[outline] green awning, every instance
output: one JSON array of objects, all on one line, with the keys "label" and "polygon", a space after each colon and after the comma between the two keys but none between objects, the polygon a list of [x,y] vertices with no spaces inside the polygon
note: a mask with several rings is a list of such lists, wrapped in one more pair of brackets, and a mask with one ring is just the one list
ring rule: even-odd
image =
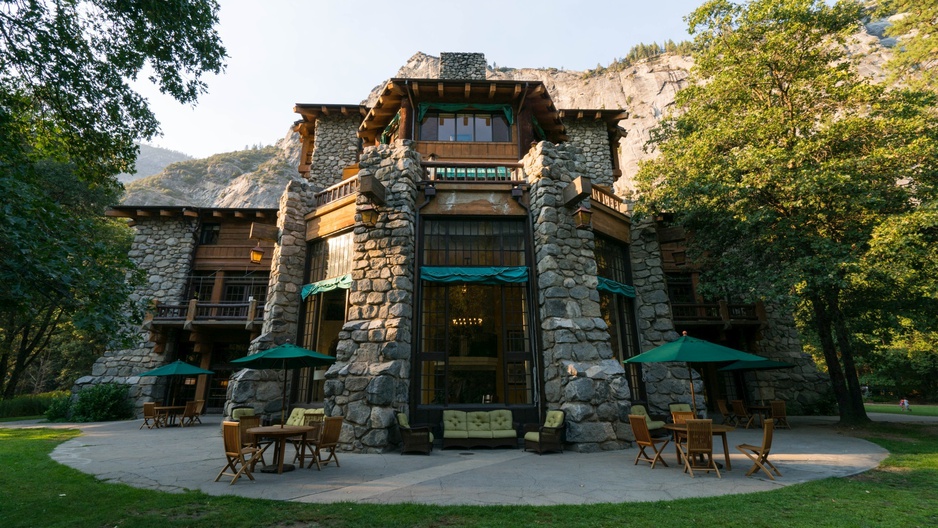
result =
[{"label": "green awning", "polygon": [[418,103],[417,122],[421,122],[428,110],[435,110],[454,113],[469,109],[477,110],[485,112],[494,112],[501,111],[504,115],[509,125],[513,124],[513,112],[511,106],[506,104],[477,104],[455,103],[436,103],[423,102]]},{"label": "green awning", "polygon": [[617,294],[632,298],[636,298],[636,295],[634,287],[629,285],[623,284],[607,278],[601,277],[597,277],[598,281],[597,289],[601,291],[606,291],[615,294]]},{"label": "green awning", "polygon": [[452,283],[497,284],[524,283],[528,281],[528,268],[521,266],[515,267],[422,267],[420,271],[420,279],[429,282]]},{"label": "green awning", "polygon": [[301,292],[301,296],[304,300],[310,295],[326,292],[339,288],[345,289],[349,289],[352,284],[351,274],[346,274],[341,276],[327,279],[314,283],[304,285]]},{"label": "green awning", "polygon": [[401,113],[398,111],[380,135],[379,140],[380,144],[388,144],[392,135],[398,130],[400,121],[400,117]]}]

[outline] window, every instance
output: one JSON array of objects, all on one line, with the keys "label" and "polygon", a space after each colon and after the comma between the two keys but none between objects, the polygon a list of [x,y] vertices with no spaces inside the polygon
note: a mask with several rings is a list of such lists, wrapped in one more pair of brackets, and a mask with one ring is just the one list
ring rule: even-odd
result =
[{"label": "window", "polygon": [[511,142],[510,126],[503,113],[484,113],[464,112],[454,113],[428,112],[420,122],[418,136],[420,140],[427,141],[489,142]]},{"label": "window", "polygon": [[[414,375],[419,385],[419,405],[533,405],[535,384],[528,291],[528,283],[485,284],[422,281],[418,354]],[[526,266],[525,223],[512,221],[451,220],[427,220],[424,225],[421,266],[444,266],[460,268]]]},{"label": "window", "polygon": [[202,225],[199,242],[200,245],[217,245],[219,240],[220,228],[220,224],[214,223],[207,223]]}]

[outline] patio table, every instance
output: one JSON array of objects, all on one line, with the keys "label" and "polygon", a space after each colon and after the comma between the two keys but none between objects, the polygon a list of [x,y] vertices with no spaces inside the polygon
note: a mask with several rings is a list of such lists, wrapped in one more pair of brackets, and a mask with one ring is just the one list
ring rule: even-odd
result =
[{"label": "patio table", "polygon": [[276,469],[272,468],[262,468],[261,472],[274,472],[281,474],[285,471],[291,471],[295,469],[294,464],[284,464],[284,457],[285,445],[287,438],[299,435],[302,439],[299,456],[302,467],[305,457],[305,447],[307,434],[315,428],[311,426],[274,425],[272,426],[263,426],[250,428],[246,431],[258,437],[270,438],[274,440],[274,455]]},{"label": "patio table", "polygon": [[173,405],[169,406],[157,406],[154,408],[158,417],[162,422],[162,426],[172,426],[176,425],[176,419],[177,415],[183,413],[185,409],[185,406],[178,406]]}]

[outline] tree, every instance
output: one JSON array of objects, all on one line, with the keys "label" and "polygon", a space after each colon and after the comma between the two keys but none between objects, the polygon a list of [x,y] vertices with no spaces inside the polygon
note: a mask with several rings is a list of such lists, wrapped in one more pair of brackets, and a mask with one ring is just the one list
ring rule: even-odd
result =
[{"label": "tree", "polygon": [[938,89],[938,0],[883,0],[876,14],[883,16],[898,15],[891,18],[891,25],[887,30],[887,35],[897,38],[898,44],[894,49],[895,53],[887,65],[893,73],[894,77],[917,88],[934,90]]},{"label": "tree", "polygon": [[781,302],[804,302],[810,309],[810,320],[825,358],[843,423],[866,422],[857,372],[856,349],[847,314],[851,280],[859,269],[875,228],[913,210],[930,176],[921,168],[936,161],[936,129],[929,115],[935,101],[931,95],[903,90],[891,90],[859,76],[843,45],[850,34],[858,30],[863,7],[853,1],[828,4],[820,0],[755,0],[742,6],[725,0],[711,0],[688,16],[690,32],[695,36],[693,83],[676,95],[677,112],[667,117],[653,135],[651,144],[661,150],[658,158],[644,164],[636,177],[645,207],[670,212],[693,233],[689,253],[701,267],[704,286],[711,294],[749,300],[760,298]]},{"label": "tree", "polygon": [[66,1],[0,0],[0,248],[4,256],[0,264],[0,393],[1,398],[14,394],[24,372],[61,332],[70,328],[95,341],[119,337],[122,324],[127,318],[130,286],[124,279],[133,271],[126,256],[130,235],[127,228],[103,219],[104,207],[117,201],[121,187],[114,177],[118,172],[130,172],[137,150],[134,142],[151,139],[159,126],[145,99],[128,84],[144,75],[181,103],[192,103],[207,89],[201,75],[221,72],[225,55],[216,31],[218,4],[213,0],[190,1],[184,0],[72,0]]}]

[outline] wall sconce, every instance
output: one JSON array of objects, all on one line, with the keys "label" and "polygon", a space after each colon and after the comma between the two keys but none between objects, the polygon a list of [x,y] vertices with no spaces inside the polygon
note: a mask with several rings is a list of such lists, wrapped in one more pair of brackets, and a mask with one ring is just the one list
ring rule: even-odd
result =
[{"label": "wall sconce", "polygon": [[573,216],[576,229],[591,229],[591,209],[581,206],[574,211]]},{"label": "wall sconce", "polygon": [[261,264],[264,254],[264,250],[260,247],[259,242],[256,246],[250,250],[250,262],[253,264]]},{"label": "wall sconce", "polygon": [[186,377],[184,381],[184,385],[189,386],[195,385],[197,381],[198,380],[194,377]]},{"label": "wall sconce", "polygon": [[379,212],[374,205],[370,204],[366,204],[361,207],[360,212],[362,224],[367,227],[371,228],[376,226],[379,216]]}]

